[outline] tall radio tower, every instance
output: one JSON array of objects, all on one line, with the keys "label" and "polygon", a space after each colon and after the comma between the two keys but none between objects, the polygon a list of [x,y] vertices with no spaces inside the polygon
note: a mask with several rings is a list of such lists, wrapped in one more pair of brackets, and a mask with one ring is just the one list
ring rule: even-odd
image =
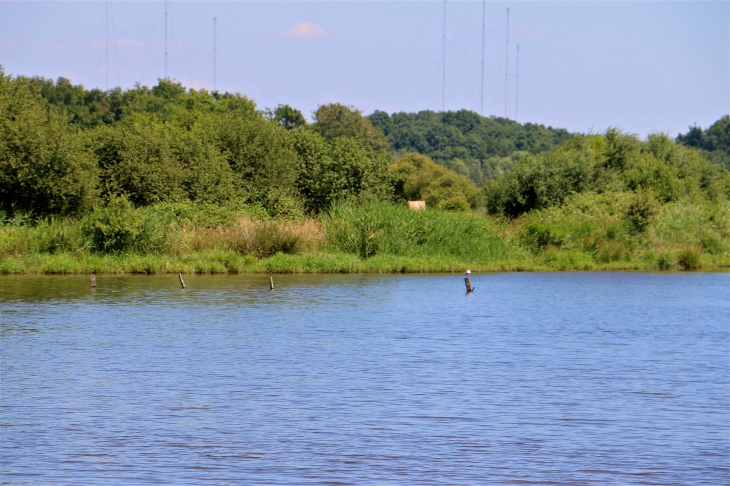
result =
[{"label": "tall radio tower", "polygon": [[508,118],[508,70],[509,64],[508,60],[509,56],[509,8],[507,8],[507,19],[506,42],[506,54],[505,77],[505,93],[504,116],[506,118]]},{"label": "tall radio tower", "polygon": [[517,44],[517,69],[515,83],[515,121],[520,121],[520,114],[519,116],[520,110],[520,46],[521,45]]},{"label": "tall radio tower", "polygon": [[164,28],[164,78],[167,79],[168,77],[168,69],[167,71],[168,63],[168,2],[169,1],[165,0],[164,5],[165,12],[164,15],[164,19],[165,23]]},{"label": "tall radio tower", "polygon": [[108,90],[108,84],[109,62],[109,0],[106,0],[105,5],[105,90]]},{"label": "tall radio tower", "polygon": [[442,111],[445,111],[445,94],[446,72],[446,0],[444,0],[443,7],[443,31],[442,48],[443,52],[442,67]]},{"label": "tall radio tower", "polygon": [[481,63],[481,80],[480,103],[480,113],[483,117],[484,113],[483,105],[484,103],[484,76],[485,66],[484,68],[485,60],[485,32],[486,0],[483,0],[482,30],[481,33],[481,52],[482,56]]},{"label": "tall radio tower", "polygon": [[215,16],[213,20],[214,28],[214,34],[213,57],[213,91],[216,91],[216,68],[217,46],[217,20]]}]

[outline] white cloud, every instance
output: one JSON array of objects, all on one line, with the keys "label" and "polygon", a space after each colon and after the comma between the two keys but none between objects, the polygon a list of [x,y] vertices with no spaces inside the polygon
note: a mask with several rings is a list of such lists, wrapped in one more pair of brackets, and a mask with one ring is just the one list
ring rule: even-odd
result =
[{"label": "white cloud", "polygon": [[332,36],[332,32],[325,29],[322,26],[308,22],[302,22],[285,31],[280,34],[281,37],[305,39],[319,39]]}]

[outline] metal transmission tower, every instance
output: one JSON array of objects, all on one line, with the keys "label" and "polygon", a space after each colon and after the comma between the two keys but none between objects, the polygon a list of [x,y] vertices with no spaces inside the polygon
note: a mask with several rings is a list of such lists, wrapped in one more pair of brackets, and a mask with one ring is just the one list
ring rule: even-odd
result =
[{"label": "metal transmission tower", "polygon": [[213,20],[214,32],[213,55],[213,91],[216,91],[216,69],[217,47],[217,20],[215,16]]},{"label": "metal transmission tower", "polygon": [[508,63],[509,55],[509,8],[507,8],[507,18],[506,41],[506,53],[505,76],[505,92],[504,113],[504,117],[508,119],[508,73],[509,61]]},{"label": "metal transmission tower", "polygon": [[164,5],[164,24],[165,22],[164,29],[164,78],[167,79],[168,77],[168,73],[167,69],[168,65],[167,60],[168,62],[168,2],[169,1],[165,0]]},{"label": "metal transmission tower", "polygon": [[443,7],[443,30],[442,49],[443,53],[442,66],[442,111],[445,111],[445,97],[446,75],[446,0],[444,0]]},{"label": "metal transmission tower", "polygon": [[106,0],[105,5],[105,90],[108,90],[108,83],[109,61],[109,0]]},{"label": "metal transmission tower", "polygon": [[517,67],[515,83],[515,121],[520,121],[520,115],[519,117],[520,109],[520,46],[521,45],[517,44]]},{"label": "metal transmission tower", "polygon": [[482,56],[481,63],[481,79],[480,102],[480,113],[483,117],[484,113],[484,85],[485,63],[485,27],[486,5],[486,0],[483,0],[482,30],[481,33],[481,52]]}]

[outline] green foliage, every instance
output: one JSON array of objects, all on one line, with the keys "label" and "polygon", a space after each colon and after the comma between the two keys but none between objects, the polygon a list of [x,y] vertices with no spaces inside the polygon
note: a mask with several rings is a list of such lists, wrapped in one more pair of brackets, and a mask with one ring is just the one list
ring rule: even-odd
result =
[{"label": "green foliage", "polygon": [[559,204],[572,193],[585,191],[592,187],[595,176],[595,162],[587,151],[570,147],[566,147],[537,156],[526,156],[514,165],[513,169],[495,181],[491,181],[483,187],[487,200],[487,209],[493,213],[502,213],[509,216],[515,216],[533,209],[540,209]]},{"label": "green foliage", "polygon": [[277,124],[266,121],[263,117],[249,118],[232,113],[206,119],[217,147],[236,177],[236,183],[245,201],[251,204],[260,204],[272,213],[276,214],[276,208],[282,206],[282,201],[291,201],[297,199],[296,184],[298,173],[299,157],[291,142],[288,131]]},{"label": "green foliage", "polygon": [[0,206],[7,211],[22,210],[32,210],[37,214],[57,214],[82,212],[94,202],[97,170],[89,153],[80,146],[73,130],[67,127],[65,117],[55,108],[50,106],[30,89],[29,84],[23,80],[13,80],[0,69]]},{"label": "green foliage", "polygon": [[487,262],[507,258],[507,249],[494,223],[488,219],[474,214],[444,212],[428,208],[424,211],[411,211],[404,205],[380,202],[361,205],[345,203],[335,205],[322,218],[328,240],[328,246],[331,251],[357,254],[364,259],[380,255],[390,255],[412,257],[454,257],[476,262]]},{"label": "green foliage", "polygon": [[[726,200],[729,191],[727,170],[705,161],[695,152],[676,144],[664,135],[652,135],[644,142],[611,128],[602,136],[575,137],[557,149],[534,156],[525,156],[515,163],[511,171],[505,173],[496,180],[485,183],[484,190],[489,212],[513,217],[532,210],[558,206],[572,194],[588,191],[607,192],[642,192],[651,191],[664,203],[687,198],[691,200]],[[641,220],[640,212],[636,212],[637,221]]]},{"label": "green foliage", "polygon": [[[508,158],[515,152],[522,152],[536,154],[556,147],[568,140],[572,136],[565,130],[528,123],[523,125],[511,120],[495,117],[487,118],[467,110],[462,110],[455,112],[440,112],[424,111],[417,113],[395,113],[391,115],[381,111],[377,111],[368,117],[373,125],[384,132],[394,150],[401,154],[417,152],[427,156],[436,162],[470,177],[475,183],[480,184],[484,178],[491,179],[501,173],[505,164],[501,159]],[[469,169],[464,173],[453,166],[454,159],[458,159]]]},{"label": "green foliage", "polygon": [[425,200],[428,207],[462,210],[467,204],[475,209],[483,205],[483,199],[480,191],[471,180],[431,161],[428,157],[416,153],[411,153],[402,157],[389,166],[395,180],[395,197],[400,200]]},{"label": "green foliage", "polygon": [[685,134],[681,134],[677,136],[676,141],[681,144],[699,149],[701,154],[707,159],[716,163],[724,165],[730,171],[730,116],[725,115],[704,131],[698,126],[689,127],[689,131]]},{"label": "green foliage", "polygon": [[634,230],[638,233],[643,232],[653,220],[659,208],[659,204],[651,190],[641,190],[636,192],[626,212],[626,218],[633,226]]},{"label": "green foliage", "polygon": [[335,201],[356,198],[390,198],[389,180],[387,170],[388,157],[384,154],[376,152],[357,139],[348,137],[339,137],[329,141],[312,130],[299,129],[291,132],[294,149],[299,157],[300,164],[296,182],[299,193],[303,196],[307,211],[314,213],[323,211]]},{"label": "green foliage", "polygon": [[108,205],[95,212],[92,220],[93,244],[96,250],[102,252],[117,252],[129,250],[137,241],[142,231],[142,215],[140,210],[136,209],[126,198],[115,197],[110,200]]},{"label": "green foliage", "polygon": [[84,128],[89,128],[113,124],[123,119],[143,114],[164,122],[184,123],[201,114],[235,112],[252,116],[256,115],[255,104],[246,98],[235,94],[190,90],[186,90],[180,83],[167,79],[160,79],[157,85],[151,88],[139,84],[133,89],[125,91],[117,88],[104,92],[97,89],[86,90],[80,85],[73,86],[68,79],[59,78],[56,82],[38,77],[29,78],[17,77],[18,82],[26,83],[49,103],[59,108],[68,115],[71,124]]},{"label": "green foliage", "polygon": [[680,266],[685,270],[693,270],[697,269],[701,267],[701,259],[702,251],[700,247],[692,246],[688,246],[680,251],[677,257],[677,260]]},{"label": "green foliage", "polygon": [[356,139],[376,152],[385,152],[388,148],[388,142],[381,130],[375,127],[368,118],[363,117],[361,112],[355,108],[342,105],[337,103],[320,106],[314,114],[315,122],[313,128],[326,139],[333,140],[340,137],[347,137]]},{"label": "green foliage", "polygon": [[271,114],[271,118],[277,123],[284,128],[290,130],[301,127],[306,126],[307,122],[301,111],[298,110],[287,105],[279,105]]}]

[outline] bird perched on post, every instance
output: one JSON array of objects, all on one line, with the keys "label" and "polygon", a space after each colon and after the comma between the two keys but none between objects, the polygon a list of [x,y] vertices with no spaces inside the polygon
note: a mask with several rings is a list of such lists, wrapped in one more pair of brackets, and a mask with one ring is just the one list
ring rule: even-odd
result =
[{"label": "bird perched on post", "polygon": [[463,273],[463,275],[469,276],[471,275],[471,271],[468,269],[467,268],[466,272]]}]

